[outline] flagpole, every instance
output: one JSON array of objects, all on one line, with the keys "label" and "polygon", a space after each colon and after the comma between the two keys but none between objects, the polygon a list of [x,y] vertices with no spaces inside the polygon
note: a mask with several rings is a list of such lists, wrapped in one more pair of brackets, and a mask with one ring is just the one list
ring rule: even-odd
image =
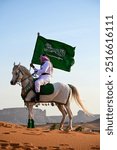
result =
[{"label": "flagpole", "polygon": [[40,36],[40,33],[38,31],[37,36]]},{"label": "flagpole", "polygon": [[[32,65],[33,67],[32,60],[30,64],[30,69],[28,70],[31,70],[31,66],[33,69]],[[40,33],[38,31],[37,34],[38,38],[40,35]]]}]

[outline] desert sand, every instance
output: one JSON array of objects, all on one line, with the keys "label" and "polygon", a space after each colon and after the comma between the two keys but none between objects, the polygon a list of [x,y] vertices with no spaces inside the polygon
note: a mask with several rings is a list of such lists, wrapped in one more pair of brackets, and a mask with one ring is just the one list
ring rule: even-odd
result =
[{"label": "desert sand", "polygon": [[6,122],[0,122],[0,150],[99,150],[100,148],[100,134],[98,133],[93,132],[86,133],[75,131],[67,131],[51,130],[49,128],[49,126],[38,126],[34,128],[30,129],[23,125],[18,125]]}]

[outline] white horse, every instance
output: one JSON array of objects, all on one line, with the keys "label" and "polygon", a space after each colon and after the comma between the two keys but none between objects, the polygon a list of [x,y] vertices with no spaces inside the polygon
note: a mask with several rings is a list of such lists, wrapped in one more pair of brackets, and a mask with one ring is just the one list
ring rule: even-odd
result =
[{"label": "white horse", "polygon": [[[65,119],[68,113],[69,121],[69,127],[68,125],[69,130],[72,130],[72,119],[73,117],[72,112],[70,108],[70,103],[73,97],[83,110],[85,113],[89,113],[88,112],[83,105],[81,100],[80,99],[77,89],[72,85],[68,84],[69,85],[66,85],[58,82],[53,84],[54,86],[54,91],[52,94],[46,95],[40,95],[40,99],[38,103],[55,103],[62,114],[62,119],[60,125],[60,130],[63,130],[63,126]],[[14,62],[14,68],[13,66],[12,74],[13,76],[11,81],[11,85],[15,85],[16,83],[20,83],[22,88],[21,95],[24,100],[24,102],[28,109],[28,127],[31,128],[30,124],[32,123],[32,127],[34,127],[34,123],[33,106],[38,102],[33,102],[32,103],[31,98],[35,96],[34,88],[34,83],[32,75],[27,68],[19,64],[17,65],[16,66]]]}]

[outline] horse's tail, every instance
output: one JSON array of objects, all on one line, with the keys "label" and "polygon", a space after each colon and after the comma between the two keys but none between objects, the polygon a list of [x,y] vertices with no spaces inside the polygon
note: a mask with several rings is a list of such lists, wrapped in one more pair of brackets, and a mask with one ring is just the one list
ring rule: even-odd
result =
[{"label": "horse's tail", "polygon": [[72,86],[74,85],[68,84],[72,91],[72,95],[71,95],[74,99],[79,106],[80,104],[80,106],[87,115],[89,115],[90,114],[84,106],[81,100],[78,92],[76,88],[77,87]]}]

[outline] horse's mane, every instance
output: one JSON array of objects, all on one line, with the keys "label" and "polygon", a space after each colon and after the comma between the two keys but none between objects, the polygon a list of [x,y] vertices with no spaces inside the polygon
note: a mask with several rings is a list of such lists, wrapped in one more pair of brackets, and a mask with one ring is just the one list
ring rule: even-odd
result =
[{"label": "horse's mane", "polygon": [[31,75],[30,71],[25,67],[21,65],[20,64],[20,69],[26,74],[29,76]]},{"label": "horse's mane", "polygon": [[[21,65],[20,66],[20,70],[26,74],[26,75],[30,76],[31,74],[29,70],[25,67]],[[15,65],[13,69],[14,70],[19,66],[17,65]]]}]

